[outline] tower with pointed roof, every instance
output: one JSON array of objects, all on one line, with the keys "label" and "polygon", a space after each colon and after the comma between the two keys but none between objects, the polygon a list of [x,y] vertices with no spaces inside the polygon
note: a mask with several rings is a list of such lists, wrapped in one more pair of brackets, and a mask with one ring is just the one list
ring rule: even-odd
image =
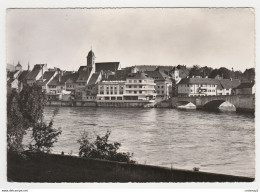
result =
[{"label": "tower with pointed roof", "polygon": [[18,60],[18,64],[15,66],[15,70],[22,71],[22,66]]},{"label": "tower with pointed roof", "polygon": [[93,49],[91,49],[88,54],[87,57],[87,70],[90,77],[90,74],[95,72],[95,55],[93,51],[91,50]]}]

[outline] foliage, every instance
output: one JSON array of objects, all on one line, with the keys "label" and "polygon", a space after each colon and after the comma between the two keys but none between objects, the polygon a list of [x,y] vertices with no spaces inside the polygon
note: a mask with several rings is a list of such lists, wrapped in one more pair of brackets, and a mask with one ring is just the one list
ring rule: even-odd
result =
[{"label": "foliage", "polygon": [[90,142],[88,136],[88,134],[85,130],[82,134],[81,132],[81,138],[77,141],[80,145],[79,152],[79,156],[81,157],[94,158],[108,160],[124,162],[131,163],[135,163],[135,162],[132,158],[134,153],[130,154],[129,152],[125,153],[118,152],[119,147],[120,149],[121,144],[117,142],[112,143],[108,143],[108,139],[111,133],[108,129],[107,132],[104,137],[97,136],[96,140],[94,142]]},{"label": "foliage", "polygon": [[9,91],[7,97],[7,145],[8,151],[18,152],[19,154],[23,149],[22,143],[24,134],[26,134],[26,130],[42,121],[43,117],[43,112],[46,101],[46,95],[42,90],[41,86],[35,84],[30,87],[26,85],[21,92],[17,94],[17,91],[13,90]]},{"label": "foliage", "polygon": [[61,130],[59,129],[54,129],[53,126],[53,122],[54,118],[58,111],[58,109],[56,109],[53,114],[51,121],[47,124],[42,120],[34,125],[32,131],[32,136],[33,140],[35,143],[29,145],[29,150],[31,150],[37,152],[45,152],[49,153],[50,152],[53,145],[58,140],[58,136],[61,134]]},{"label": "foliage", "polygon": [[21,92],[19,94],[19,107],[23,115],[25,123],[26,123],[27,127],[31,127],[35,124],[39,123],[43,118],[43,112],[45,105],[47,101],[47,97],[45,93],[45,92],[42,91],[42,87],[40,85],[34,84],[31,86],[25,86]]},{"label": "foliage", "polygon": [[23,116],[20,110],[19,111],[18,100],[19,94],[15,91],[13,91],[8,95],[7,102],[7,147],[8,151],[19,152],[21,152],[23,148],[22,149],[22,144],[23,136],[25,133],[24,125]]}]

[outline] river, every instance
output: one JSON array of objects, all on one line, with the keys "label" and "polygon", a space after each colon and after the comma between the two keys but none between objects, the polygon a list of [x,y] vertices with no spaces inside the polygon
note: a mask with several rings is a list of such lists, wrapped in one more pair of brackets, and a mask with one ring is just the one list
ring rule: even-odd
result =
[{"label": "river", "polygon": [[[238,114],[234,112],[214,112],[191,110],[181,110],[162,108],[101,108],[67,107],[61,107],[54,120],[54,128],[61,128],[62,132],[57,142],[53,148],[53,153],[61,153],[62,151],[66,154],[78,155],[79,144],[76,142],[80,137],[82,131],[85,130],[89,133],[90,138],[95,138],[95,135],[105,135],[107,130],[111,130],[110,141],[116,141],[122,144],[120,151],[129,152],[134,153],[134,158],[138,163],[143,164],[156,165],[170,168],[187,169],[191,170],[195,167],[199,167],[200,171],[204,171],[242,176],[255,177],[255,133],[254,116],[250,114]],[[46,107],[44,112],[45,120],[48,121],[52,115],[55,107]],[[24,139],[28,141],[28,136]]]}]

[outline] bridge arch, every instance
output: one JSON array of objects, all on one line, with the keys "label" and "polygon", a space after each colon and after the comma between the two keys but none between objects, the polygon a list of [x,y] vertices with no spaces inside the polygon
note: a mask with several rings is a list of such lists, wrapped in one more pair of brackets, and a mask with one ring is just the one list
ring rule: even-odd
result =
[{"label": "bridge arch", "polygon": [[196,106],[193,102],[189,101],[179,101],[177,102],[176,103],[176,107],[179,108],[189,108],[196,109]]},{"label": "bridge arch", "polygon": [[234,111],[236,110],[236,106],[235,108],[234,104],[230,103],[230,102],[223,99],[218,99],[220,100],[212,100],[204,104],[203,108],[210,110],[223,110]]}]

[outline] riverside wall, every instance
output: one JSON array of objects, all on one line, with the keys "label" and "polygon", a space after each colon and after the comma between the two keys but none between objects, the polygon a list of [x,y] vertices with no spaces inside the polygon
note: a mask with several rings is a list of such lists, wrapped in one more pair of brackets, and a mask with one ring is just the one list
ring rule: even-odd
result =
[{"label": "riverside wall", "polygon": [[221,174],[206,172],[197,171],[180,169],[159,167],[160,166],[155,166],[139,164],[132,164],[120,162],[111,161],[94,159],[77,157],[75,156],[62,155],[50,154],[43,154],[27,153],[30,157],[35,159],[41,161],[45,158],[47,158],[51,161],[58,163],[62,163],[65,167],[66,165],[70,166],[72,165],[81,167],[81,169],[85,169],[90,165],[96,167],[108,168],[116,172],[118,171],[125,172],[125,174],[138,175],[140,179],[149,176],[149,178],[160,178],[159,180],[162,182],[253,182],[254,178],[238,176]]},{"label": "riverside wall", "polygon": [[108,101],[48,101],[46,105],[49,106],[56,106],[79,107],[110,107],[127,108],[131,108],[136,107],[134,108],[153,107],[154,105],[154,104],[148,101],[115,101],[112,100]]}]

